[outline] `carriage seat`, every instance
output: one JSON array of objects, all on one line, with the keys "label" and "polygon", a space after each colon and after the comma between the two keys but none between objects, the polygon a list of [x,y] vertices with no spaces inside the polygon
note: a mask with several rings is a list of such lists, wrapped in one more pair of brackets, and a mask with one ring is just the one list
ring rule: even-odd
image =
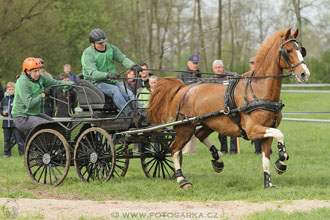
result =
[{"label": "carriage seat", "polygon": [[106,97],[104,93],[97,87],[94,84],[87,80],[85,80],[84,81],[82,73],[77,76],[77,85],[81,86],[85,89],[79,88],[77,88],[78,92],[76,93],[78,94],[80,107],[85,110],[87,110],[90,108],[88,107],[90,104],[93,110],[116,111],[118,109],[111,98]]}]

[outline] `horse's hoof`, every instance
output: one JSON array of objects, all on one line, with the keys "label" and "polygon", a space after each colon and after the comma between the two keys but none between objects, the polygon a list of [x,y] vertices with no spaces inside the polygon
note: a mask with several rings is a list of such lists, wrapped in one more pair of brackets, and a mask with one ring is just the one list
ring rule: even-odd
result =
[{"label": "horse's hoof", "polygon": [[183,189],[183,190],[191,188],[192,184],[185,179],[181,180],[179,184],[181,186],[179,187]]},{"label": "horse's hoof", "polygon": [[286,169],[287,165],[281,163],[280,160],[277,160],[275,163],[275,169],[278,174],[281,175],[286,172]]},{"label": "horse's hoof", "polygon": [[193,187],[192,186],[191,184],[187,184],[181,187],[183,190],[187,190]]},{"label": "horse's hoof", "polygon": [[223,162],[219,162],[215,160],[210,161],[212,162],[212,166],[215,172],[220,173],[222,172],[224,168],[224,164]]}]

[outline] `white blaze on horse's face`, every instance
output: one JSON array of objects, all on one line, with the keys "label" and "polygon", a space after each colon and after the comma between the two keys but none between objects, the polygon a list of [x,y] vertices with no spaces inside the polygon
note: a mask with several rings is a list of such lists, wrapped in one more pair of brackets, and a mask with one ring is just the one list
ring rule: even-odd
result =
[{"label": "white blaze on horse's face", "polygon": [[295,78],[297,82],[307,82],[309,78],[310,74],[309,68],[308,70],[306,63],[305,65],[304,60],[304,59],[299,49],[299,46],[297,42],[294,42],[296,50],[297,55],[299,60],[299,63],[301,63],[301,66],[304,71],[303,72],[299,72],[299,74],[298,75],[295,71],[294,74]]}]

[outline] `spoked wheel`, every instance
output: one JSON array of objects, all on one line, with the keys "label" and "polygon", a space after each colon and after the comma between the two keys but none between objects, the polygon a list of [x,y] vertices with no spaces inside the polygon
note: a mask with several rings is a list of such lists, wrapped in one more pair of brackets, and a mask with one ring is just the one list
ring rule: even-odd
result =
[{"label": "spoked wheel", "polygon": [[74,150],[74,165],[78,174],[78,175],[83,182],[88,182],[97,180],[105,182],[109,180],[113,173],[115,165],[115,156],[114,145],[110,136],[104,129],[92,127],[84,131],[79,137]]},{"label": "spoked wheel", "polygon": [[172,179],[174,175],[175,168],[174,167],[174,162],[173,164],[171,153],[169,152],[169,148],[167,144],[160,142],[158,143],[150,143],[142,147],[141,162],[142,168],[145,174],[148,178],[155,178]]},{"label": "spoked wheel", "polygon": [[70,152],[69,145],[63,135],[57,131],[52,129],[42,129],[35,133],[29,140],[26,146],[25,153],[25,165],[27,169],[29,175],[32,179],[35,182],[42,185],[51,185],[56,186],[60,184],[65,178],[69,170],[70,166]]},{"label": "spoked wheel", "polygon": [[116,159],[115,168],[113,174],[116,178],[116,176],[123,177],[125,176],[129,166],[129,158],[127,158],[130,152],[126,143],[122,143],[120,140],[117,144],[115,141],[115,145]]}]

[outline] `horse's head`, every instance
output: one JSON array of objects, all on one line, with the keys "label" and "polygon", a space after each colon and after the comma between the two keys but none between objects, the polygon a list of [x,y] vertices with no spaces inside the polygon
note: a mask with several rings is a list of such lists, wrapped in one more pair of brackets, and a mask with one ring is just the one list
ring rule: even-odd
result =
[{"label": "horse's head", "polygon": [[298,28],[291,36],[291,29],[288,29],[285,34],[284,38],[281,38],[281,42],[279,52],[279,65],[284,69],[285,69],[291,73],[295,78],[297,82],[307,82],[309,78],[310,74],[310,72],[305,63],[303,58],[306,54],[306,49],[300,45],[296,39],[299,33]]}]

